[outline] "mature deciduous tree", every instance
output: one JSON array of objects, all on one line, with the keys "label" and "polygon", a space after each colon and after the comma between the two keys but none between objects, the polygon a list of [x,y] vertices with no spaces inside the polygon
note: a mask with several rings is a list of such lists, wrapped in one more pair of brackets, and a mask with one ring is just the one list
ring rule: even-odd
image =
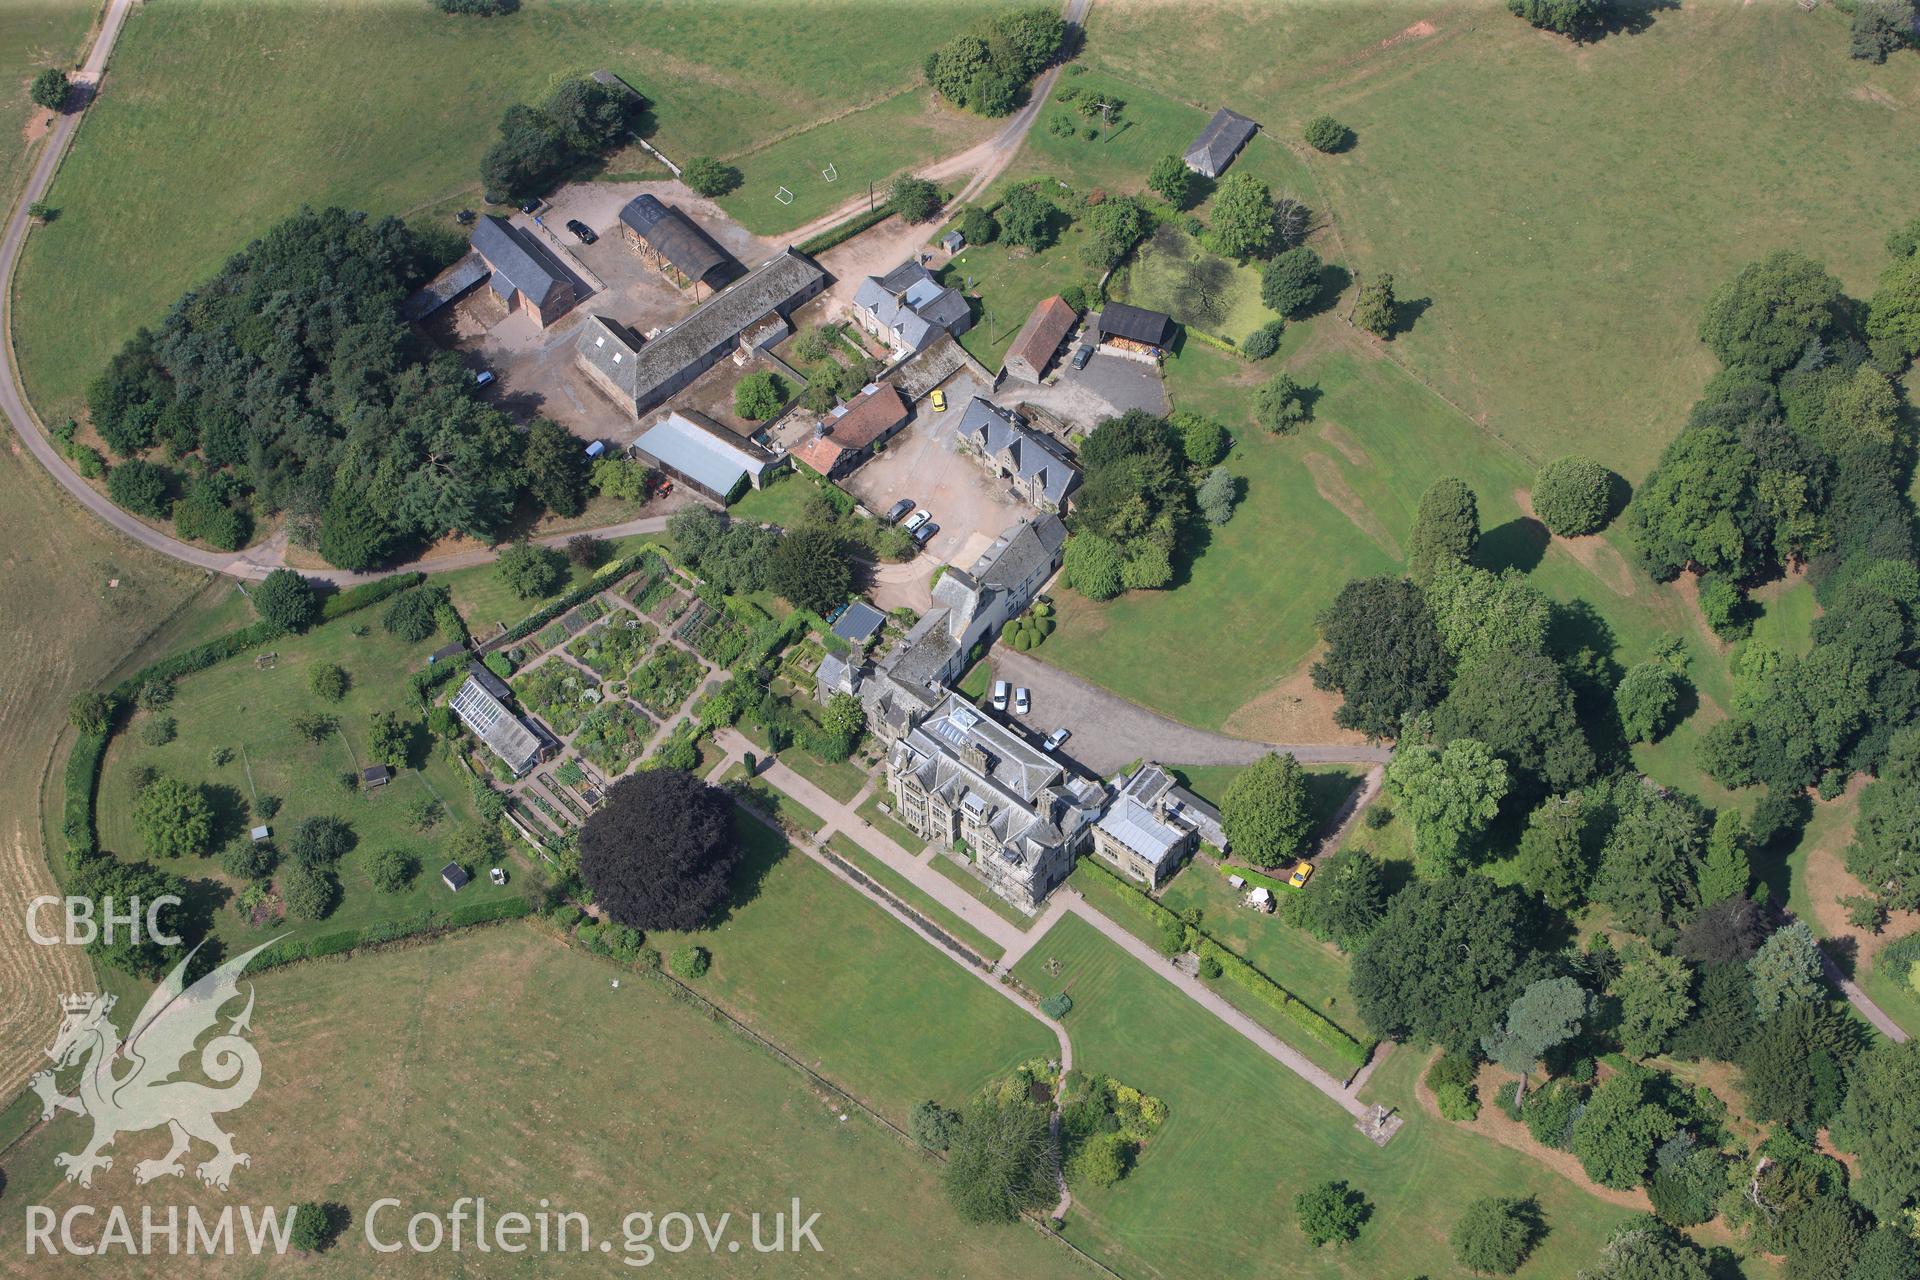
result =
[{"label": "mature deciduous tree", "polygon": [[1543,655],[1509,651],[1491,655],[1462,670],[1434,715],[1435,736],[1443,742],[1466,736],[1483,742],[1512,768],[1516,795],[1535,795],[1546,789],[1564,790],[1583,784],[1593,776],[1596,760],[1582,730],[1566,678],[1553,660]]},{"label": "mature deciduous tree", "polygon": [[1531,813],[1517,850],[1517,867],[1522,884],[1540,894],[1549,906],[1568,911],[1585,901],[1595,862],[1598,824],[1592,803],[1578,793],[1547,798]]},{"label": "mature deciduous tree", "polygon": [[69,95],[71,87],[68,77],[61,69],[49,67],[36,74],[30,86],[30,99],[36,105],[51,110],[59,110],[63,108]]},{"label": "mature deciduous tree", "polygon": [[1846,853],[1846,866],[1891,908],[1904,910],[1920,906],[1920,725],[1912,725],[1893,735],[1877,779],[1862,792],[1854,838]]},{"label": "mature deciduous tree", "polygon": [[1156,161],[1149,172],[1148,186],[1177,210],[1184,209],[1190,196],[1192,174],[1178,154],[1166,154]]},{"label": "mature deciduous tree", "polygon": [[642,771],[616,783],[607,793],[606,803],[589,817],[579,836],[581,876],[614,920],[638,929],[694,929],[710,922],[725,902],[740,851],[726,797],[690,774],[667,768]]},{"label": "mature deciduous tree", "polygon": [[1356,295],[1352,318],[1353,322],[1358,328],[1382,338],[1391,337],[1395,330],[1398,310],[1392,273],[1378,272],[1362,280]]},{"label": "mature deciduous tree", "polygon": [[1533,1200],[1507,1197],[1482,1197],[1471,1202],[1450,1232],[1449,1239],[1455,1259],[1466,1269],[1479,1273],[1505,1275],[1514,1273],[1526,1259],[1545,1230],[1537,1205]]},{"label": "mature deciduous tree", "polygon": [[1516,571],[1495,574],[1449,558],[1434,566],[1423,586],[1435,623],[1448,650],[1463,668],[1502,651],[1531,654],[1545,652],[1554,612],[1551,603]]},{"label": "mature deciduous tree", "polygon": [[1841,294],[1839,282],[1818,263],[1793,250],[1779,250],[1744,268],[1710,297],[1700,328],[1700,337],[1728,367],[1745,367],[1769,377],[1779,374],[1799,358],[1810,340],[1824,336],[1832,325]]},{"label": "mature deciduous tree", "polygon": [[1631,1067],[1608,1078],[1595,1089],[1573,1130],[1572,1149],[1588,1176],[1603,1186],[1625,1190],[1639,1185],[1648,1170],[1655,1146],[1678,1130],[1678,1120],[1648,1097],[1653,1073]]},{"label": "mature deciduous tree", "polygon": [[1397,736],[1406,715],[1434,708],[1445,695],[1453,668],[1421,589],[1403,579],[1382,577],[1350,581],[1318,620],[1320,634],[1327,647],[1323,658],[1312,666],[1312,678],[1315,688],[1341,691],[1344,700],[1334,718],[1342,727],[1360,730],[1372,738]]},{"label": "mature deciduous tree", "polygon": [[1411,535],[1409,562],[1410,576],[1424,584],[1441,566],[1469,564],[1478,545],[1480,531],[1476,495],[1465,482],[1455,477],[1441,477],[1424,491],[1418,505]]},{"label": "mature deciduous tree", "polygon": [[1571,537],[1594,533],[1605,525],[1612,504],[1613,476],[1607,468],[1582,455],[1567,455],[1548,462],[1536,474],[1531,495],[1531,504],[1536,515],[1554,536]]},{"label": "mature deciduous tree", "polygon": [[1288,900],[1288,919],[1324,941],[1331,941],[1346,951],[1356,950],[1370,937],[1384,915],[1386,898],[1380,866],[1365,849],[1344,848],[1318,864],[1315,874],[1304,889]]},{"label": "mature deciduous tree", "polygon": [[1279,372],[1259,387],[1255,393],[1254,406],[1255,419],[1272,432],[1290,435],[1309,414],[1307,395],[1309,389],[1287,372]]},{"label": "mature deciduous tree", "polygon": [[134,825],[148,854],[155,857],[197,856],[207,852],[212,833],[212,811],[203,787],[161,775],[143,787],[136,796],[133,808]]},{"label": "mature deciduous tree", "polygon": [[1261,865],[1274,865],[1297,854],[1311,828],[1305,772],[1294,757],[1287,754],[1270,753],[1234,777],[1221,801],[1222,818],[1235,854]]},{"label": "mature deciduous tree", "polygon": [[1349,983],[1364,1020],[1383,1034],[1439,1042],[1451,1052],[1469,1053],[1494,1026],[1526,984],[1539,974],[1535,966],[1534,930],[1530,904],[1519,890],[1496,886],[1482,876],[1468,875],[1415,882],[1390,900],[1383,922],[1353,959]]},{"label": "mature deciduous tree", "polygon": [[888,206],[902,221],[911,224],[926,222],[937,215],[941,206],[940,192],[931,181],[906,173],[894,179],[888,192]]},{"label": "mature deciduous tree", "polygon": [[1278,253],[1262,270],[1262,302],[1271,310],[1285,316],[1295,316],[1318,301],[1322,291],[1322,260],[1314,250],[1303,245]]},{"label": "mature deciduous tree", "polygon": [[1015,1222],[1023,1212],[1053,1203],[1057,1196],[1056,1174],[1057,1158],[1047,1112],[1021,1098],[1008,1102],[980,1099],[967,1110],[957,1130],[952,1133],[948,1161],[942,1177],[946,1194],[963,1221],[974,1224]]},{"label": "mature deciduous tree", "polygon": [[1698,1246],[1666,1224],[1652,1217],[1637,1217],[1616,1231],[1603,1249],[1600,1264],[1581,1271],[1579,1280],[1712,1280],[1705,1255]]},{"label": "mature deciduous tree", "polygon": [[566,560],[562,554],[550,548],[520,540],[502,551],[496,562],[496,575],[522,600],[553,594],[564,583],[566,575]]},{"label": "mature deciduous tree", "polygon": [[1624,734],[1629,743],[1656,742],[1673,728],[1685,683],[1683,675],[1670,664],[1656,659],[1639,663],[1628,669],[1615,691],[1615,701]]},{"label": "mature deciduous tree", "polygon": [[1298,1226],[1309,1243],[1317,1247],[1330,1243],[1343,1244],[1355,1239],[1371,1211],[1364,1196],[1343,1180],[1326,1180],[1296,1194],[1293,1202]]},{"label": "mature deciduous tree", "polygon": [[1385,786],[1398,812],[1415,822],[1415,846],[1432,871],[1443,875],[1461,872],[1467,847],[1498,814],[1499,804],[1509,789],[1508,766],[1482,743],[1470,738],[1458,738],[1441,747],[1420,743],[1401,743],[1385,773]]},{"label": "mature deciduous tree", "polygon": [[1034,252],[1044,251],[1055,239],[1054,221],[1057,210],[1033,183],[1024,183],[1009,189],[997,214],[1006,241]]},{"label": "mature deciduous tree", "polygon": [[1612,806],[1617,815],[1603,847],[1598,868],[1590,889],[1593,900],[1609,907],[1622,927],[1663,944],[1671,938],[1678,923],[1696,905],[1693,875],[1706,839],[1705,818],[1697,803],[1687,796],[1661,791],[1641,779],[1628,777],[1612,787]]},{"label": "mature deciduous tree", "polygon": [[1274,237],[1274,201],[1268,185],[1250,173],[1237,169],[1221,180],[1216,188],[1212,208],[1210,235],[1212,246],[1225,256],[1241,260],[1264,253],[1272,244]]}]

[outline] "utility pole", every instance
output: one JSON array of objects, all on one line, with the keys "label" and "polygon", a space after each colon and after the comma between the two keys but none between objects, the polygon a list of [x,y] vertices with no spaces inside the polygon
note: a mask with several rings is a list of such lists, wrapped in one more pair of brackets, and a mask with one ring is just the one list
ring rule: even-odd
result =
[{"label": "utility pole", "polygon": [[1111,113],[1113,104],[1105,102],[1093,104],[1100,112],[1103,120],[1103,127],[1104,131],[1102,139],[1103,144],[1111,139]]}]

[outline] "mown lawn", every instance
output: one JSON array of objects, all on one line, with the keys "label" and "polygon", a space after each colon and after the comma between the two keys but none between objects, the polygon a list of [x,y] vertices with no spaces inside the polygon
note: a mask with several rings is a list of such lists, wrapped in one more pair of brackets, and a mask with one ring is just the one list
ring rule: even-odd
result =
[{"label": "mown lawn", "polygon": [[1002,948],[955,915],[931,896],[860,846],[845,832],[836,831],[827,842],[835,853],[942,930],[989,961],[997,961],[1003,953]]},{"label": "mown lawn", "polygon": [[[1193,907],[1203,911],[1202,928],[1304,1002],[1363,1041],[1368,1033],[1348,993],[1348,960],[1334,947],[1283,921],[1278,914],[1264,914],[1241,904],[1242,893],[1233,889],[1218,867],[1193,862],[1163,887],[1158,899],[1177,913]],[[1327,1066],[1339,1076],[1351,1071],[1350,1065],[1331,1057]],[[1256,1002],[1248,1002],[1250,1015],[1263,1007]],[[1226,996],[1231,983],[1216,984]],[[1302,1036],[1288,1038],[1308,1044]]]},{"label": "mown lawn", "polygon": [[785,840],[746,814],[736,822],[747,854],[736,878],[736,899],[720,925],[690,934],[651,932],[648,943],[665,953],[686,940],[709,948],[713,967],[696,985],[825,1076],[860,1096],[903,1127],[910,1106],[928,1097],[963,1100],[996,1075],[1029,1058],[1056,1053],[1058,1044],[1042,1023],[989,989],[951,958],[804,856],[787,849]]},{"label": "mown lawn", "polygon": [[[32,237],[17,283],[16,331],[25,381],[44,417],[65,416],[120,342],[141,325],[157,325],[179,293],[302,203],[401,214],[433,207],[445,226],[455,208],[478,203],[478,165],[507,106],[541,96],[555,78],[606,68],[624,76],[654,102],[655,143],[672,158],[737,155],[746,182],[732,199],[757,230],[772,232],[807,221],[799,199],[836,203],[951,137],[958,145],[992,123],[930,116],[897,95],[920,79],[922,60],[939,33],[963,25],[988,7],[982,0],[915,0],[909,21],[874,22],[871,6],[850,0],[825,0],[803,9],[725,2],[610,5],[591,0],[538,0],[499,20],[449,16],[426,3],[184,0],[134,9],[114,53],[112,77],[49,196],[64,216]],[[750,151],[793,130],[863,106],[876,107],[879,123],[870,130],[856,113],[809,139]],[[828,189],[812,168],[815,143],[849,171]],[[796,190],[796,206],[777,205],[772,192],[782,182]]]},{"label": "mown lawn", "polygon": [[[247,840],[250,826],[267,824],[284,861],[291,836],[304,818],[335,817],[351,825],[358,841],[336,868],[341,890],[340,905],[325,920],[285,922],[295,936],[312,937],[451,908],[457,899],[438,879],[448,841],[462,826],[477,821],[466,775],[427,744],[421,729],[410,760],[388,762],[399,771],[392,782],[373,791],[348,790],[342,777],[376,762],[368,751],[370,716],[389,709],[417,723],[422,715],[407,682],[438,640],[409,645],[379,627],[377,606],[299,636],[289,636],[180,680],[171,706],[137,714],[110,747],[99,791],[98,822],[102,847],[127,860],[147,856],[133,821],[136,772],[144,767],[207,788],[217,823],[210,855],[162,864],[190,880],[210,880],[223,897],[246,887],[219,872],[218,852],[230,842]],[[410,888],[392,895],[375,890],[364,868],[369,855],[392,847],[412,853],[420,869]],[[245,924],[229,901],[212,914],[216,932],[234,952],[270,936]],[[324,663],[338,664],[350,675],[349,691],[339,703],[323,701],[309,690],[309,672]],[[457,896],[460,904],[523,892],[524,885],[491,886],[482,867],[468,868],[477,878]],[[339,731],[314,744],[295,732],[293,720],[316,713],[336,717]],[[429,831],[416,830],[405,813],[411,802],[438,798],[445,814]],[[147,746],[142,737],[148,721],[172,717],[178,737],[162,746]],[[269,795],[282,801],[274,817],[262,817],[261,800]],[[232,753],[227,764],[212,763],[217,748]],[[519,875],[530,874],[514,859],[505,864]],[[257,659],[275,655],[264,669]]]},{"label": "mown lawn", "polygon": [[[165,1134],[123,1134],[114,1165],[89,1192],[63,1182],[52,1158],[83,1143],[88,1122],[70,1116],[40,1130],[8,1156],[9,1191],[58,1211],[106,1195],[139,1221],[140,1206],[194,1206],[215,1217],[230,1202],[280,1206],[311,1198],[345,1204],[353,1221],[332,1249],[294,1263],[303,1274],[325,1276],[488,1274],[605,1276],[642,1257],[622,1246],[626,1214],[704,1213],[711,1224],[727,1213],[740,1253],[654,1253],[653,1260],[685,1275],[1075,1277],[1087,1274],[1068,1252],[1031,1229],[982,1230],[961,1225],[939,1190],[939,1165],[744,1037],[672,999],[662,985],[560,945],[528,925],[473,931],[445,942],[262,976],[250,1034],[264,1064],[264,1083],[251,1102],[224,1122],[252,1162],[237,1172],[231,1193],[208,1188],[192,1175],[135,1187],[133,1164],[165,1150]],[[503,1267],[474,1253],[470,1222],[463,1252],[374,1254],[364,1237],[368,1207],[383,1196],[402,1200],[374,1220],[382,1238],[404,1239],[408,1215],[425,1210],[443,1216],[459,1196],[485,1195],[490,1212],[583,1212],[595,1232],[587,1253],[527,1255]],[[953,969],[977,993],[957,1002],[935,987],[934,1005],[957,1022],[951,1032],[910,1019],[876,1037],[897,1046],[900,1095],[917,1097],[923,1072],[933,1088],[963,1085],[1001,1067],[993,1017],[1023,1017],[1006,1001]],[[747,1247],[750,1213],[763,1213],[762,1240],[797,1195],[822,1247],[762,1257]],[[787,1041],[782,1047],[831,1076],[846,1063],[818,1043]],[[808,917],[768,904],[773,929],[797,937],[812,933]],[[98,1269],[73,1256],[36,1263],[37,1274],[78,1277]],[[909,937],[929,965],[955,968]],[[908,956],[900,990],[922,974]]]},{"label": "mown lawn", "polygon": [[[1129,1176],[1111,1189],[1077,1189],[1065,1234],[1130,1275],[1381,1277],[1425,1275],[1440,1280],[1466,1275],[1454,1268],[1446,1236],[1468,1202],[1482,1195],[1537,1195],[1549,1232],[1521,1275],[1566,1276],[1593,1262],[1608,1234],[1627,1214],[1587,1195],[1524,1156],[1429,1117],[1414,1099],[1412,1084],[1425,1055],[1401,1048],[1382,1066],[1365,1095],[1400,1110],[1406,1125],[1386,1148],[1377,1148],[1352,1127],[1351,1117],[1074,916],[1062,919],[1016,968],[1016,975],[1040,989],[1067,989],[1075,1004],[1063,1020],[1075,1044],[1076,1067],[1109,1074],[1167,1102],[1169,1117]],[[1314,1250],[1299,1235],[1291,1208],[1293,1194],[1326,1178],[1344,1178],[1374,1206],[1358,1242],[1345,1248]],[[1044,968],[1050,959],[1060,962],[1057,977]]]},{"label": "mown lawn", "polygon": [[1646,29],[1576,46],[1487,7],[1431,12],[1378,3],[1275,7],[1246,0],[1202,0],[1202,4],[1098,6],[1090,17],[1086,61],[1199,106],[1228,105],[1259,121],[1269,137],[1293,143],[1307,117],[1329,111],[1358,134],[1351,152],[1311,158],[1315,179],[1354,270],[1393,272],[1401,299],[1425,308],[1395,347],[1434,383],[1534,463],[1574,449],[1591,452],[1632,479],[1643,477],[1714,367],[1694,333],[1706,297],[1741,265],[1775,248],[1794,247],[1824,260],[1857,297],[1872,288],[1888,229],[1911,215],[1920,141],[1910,121],[1920,97],[1920,60],[1897,57],[1878,67],[1847,58],[1846,16],[1828,7],[1810,15],[1789,4],[1643,6]]},{"label": "mown lawn", "polygon": [[[1223,979],[1213,983],[1213,989],[1226,1001],[1338,1080],[1347,1078],[1357,1069],[1355,1064],[1324,1043],[1312,1037],[1268,1003],[1236,984]],[[1233,916],[1244,912],[1217,871],[1206,867],[1190,867],[1168,884],[1172,895],[1161,900],[1175,911],[1198,905],[1204,911],[1200,927],[1212,933],[1217,923],[1225,927],[1220,940],[1238,950],[1231,938],[1239,924]],[[1161,946],[1160,930],[1140,909],[1138,899],[1114,887],[1110,880],[1078,867],[1068,882],[1106,917],[1156,950]],[[1364,1028],[1345,1026],[1336,1008],[1325,1006],[1317,992],[1344,993],[1344,974],[1334,977],[1310,968],[1299,973],[1316,992],[1298,991],[1282,973],[1265,970],[1278,984],[1310,1003],[1358,1039]],[[1202,875],[1220,880],[1217,891],[1194,878]],[[1284,969],[1298,969],[1293,957],[1277,955]]]}]

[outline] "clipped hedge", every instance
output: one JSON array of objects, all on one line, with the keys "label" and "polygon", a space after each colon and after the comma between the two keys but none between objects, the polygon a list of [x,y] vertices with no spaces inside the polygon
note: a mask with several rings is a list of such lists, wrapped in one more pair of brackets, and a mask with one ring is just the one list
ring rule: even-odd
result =
[{"label": "clipped hedge", "polygon": [[1365,1063],[1370,1055],[1371,1046],[1362,1043],[1233,952],[1223,947],[1203,933],[1197,950],[1203,958],[1211,958],[1220,964],[1225,977],[1272,1007],[1316,1040],[1329,1047],[1357,1068]]},{"label": "clipped hedge", "polygon": [[819,253],[834,247],[882,222],[893,213],[889,205],[882,205],[874,209],[844,221],[795,246],[797,252],[810,255]]},{"label": "clipped hedge", "polygon": [[315,958],[345,953],[352,950],[360,942],[360,932],[356,929],[348,929],[316,937],[308,943],[308,957]]},{"label": "clipped hedge", "polygon": [[1188,325],[1184,332],[1190,337],[1199,339],[1205,344],[1243,360],[1249,359],[1248,355],[1229,339],[1216,336]]},{"label": "clipped hedge", "polygon": [[[1211,959],[1220,965],[1224,976],[1272,1007],[1314,1039],[1331,1048],[1357,1068],[1368,1060],[1373,1045],[1361,1042],[1232,951],[1225,948],[1201,930],[1194,929],[1195,949],[1202,959]],[[1171,927],[1186,927],[1177,915],[1127,881],[1088,858],[1082,858],[1078,868],[1081,873],[1092,872],[1092,878],[1118,891],[1122,899],[1163,931]]]},{"label": "clipped hedge", "polygon": [[320,606],[319,621],[323,624],[348,615],[422,583],[427,578],[423,572],[412,571],[392,575],[353,587],[322,599]]},{"label": "clipped hedge", "polygon": [[76,741],[66,762],[63,832],[70,854],[75,857],[91,857],[99,852],[95,812],[95,799],[98,781],[109,739],[106,735],[81,734]]},{"label": "clipped hedge", "polygon": [[449,915],[449,926],[455,928],[525,917],[533,912],[533,904],[523,897],[510,897],[487,901],[474,901],[455,908]]}]

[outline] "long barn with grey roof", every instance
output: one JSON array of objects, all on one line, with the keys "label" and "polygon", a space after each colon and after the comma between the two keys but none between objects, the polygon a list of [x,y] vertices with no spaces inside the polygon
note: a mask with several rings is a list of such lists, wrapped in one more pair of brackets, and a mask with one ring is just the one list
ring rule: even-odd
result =
[{"label": "long barn with grey roof", "polygon": [[789,248],[708,299],[680,322],[645,342],[630,329],[605,317],[595,316],[576,343],[576,360],[593,382],[625,411],[636,417],[686,388],[739,343],[743,335],[771,316],[783,318],[824,289],[830,277],[808,258]]},{"label": "long barn with grey roof", "polygon": [[577,291],[569,272],[531,234],[500,217],[488,214],[476,224],[470,247],[484,259],[490,271],[490,288],[510,310],[527,310],[543,329],[567,313],[577,302]]}]

